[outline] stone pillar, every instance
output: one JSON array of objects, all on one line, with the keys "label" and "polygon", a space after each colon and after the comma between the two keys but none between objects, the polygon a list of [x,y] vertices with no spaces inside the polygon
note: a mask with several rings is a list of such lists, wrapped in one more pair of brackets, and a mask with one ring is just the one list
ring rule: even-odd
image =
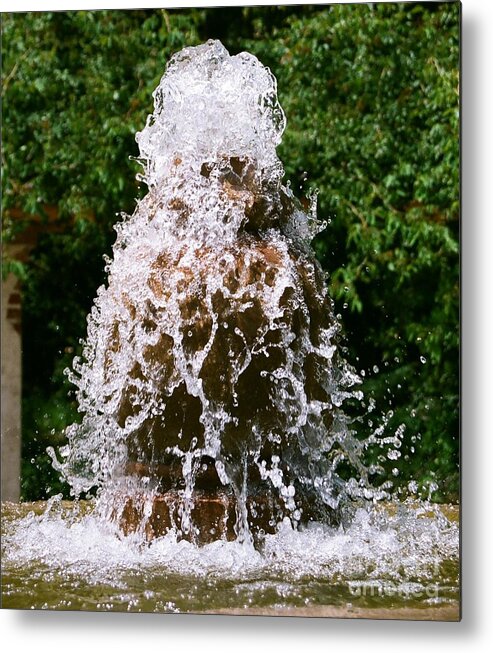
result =
[{"label": "stone pillar", "polygon": [[[1,302],[2,319],[1,327],[1,501],[19,501],[20,495],[21,449],[22,363],[21,304],[21,292],[19,280],[11,273],[2,281]],[[62,227],[58,222],[58,210],[56,206],[44,205],[41,216],[26,214],[21,209],[11,208],[5,211],[2,217],[5,221],[23,221],[28,223],[14,239],[2,247],[2,255],[12,260],[23,262],[27,261],[31,251],[36,245],[39,233],[61,231]],[[88,214],[88,219],[94,219],[94,215]]]},{"label": "stone pillar", "polygon": [[21,332],[21,304],[20,285],[18,279],[11,273],[2,283],[1,361],[1,501],[20,501],[21,440],[21,377],[22,363]]}]

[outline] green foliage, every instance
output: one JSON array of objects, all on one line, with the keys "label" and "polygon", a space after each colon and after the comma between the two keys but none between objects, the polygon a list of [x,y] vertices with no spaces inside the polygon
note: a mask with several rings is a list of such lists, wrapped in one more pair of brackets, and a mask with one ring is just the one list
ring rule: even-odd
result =
[{"label": "green foliage", "polygon": [[196,27],[200,14],[169,14],[165,10],[156,12],[142,11],[114,11],[11,14],[3,17],[3,131],[4,209],[14,206],[32,214],[41,214],[45,205],[56,205],[62,216],[81,220],[93,215],[111,224],[117,211],[129,209],[138,190],[133,182],[138,165],[128,157],[138,155],[134,133],[143,127],[147,115],[152,108],[152,93],[171,54],[185,45],[199,42]]},{"label": "green foliage", "polygon": [[[43,13],[3,16],[3,210],[16,207],[39,215],[45,205],[57,205],[65,231],[43,237],[23,273],[24,277],[25,391],[24,405],[26,461],[37,436],[42,452],[55,422],[61,429],[74,410],[61,369],[69,362],[85,330],[85,317],[98,285],[104,280],[102,255],[109,252],[116,211],[130,211],[141,191],[133,181],[139,166],[128,157],[137,153],[133,134],[142,128],[153,104],[151,95],[172,52],[212,37],[220,38],[232,53],[245,49],[257,55],[276,75],[288,125],[280,153],[295,194],[318,188],[320,217],[331,222],[315,243],[317,254],[329,274],[330,290],[345,329],[348,359],[365,374],[364,391],[377,405],[365,420],[364,428],[375,414],[393,410],[388,429],[407,424],[401,459],[388,465],[399,470],[400,484],[413,477],[421,481],[438,480],[442,498],[456,494],[458,481],[459,203],[459,2],[353,5],[226,8],[202,10]],[[4,236],[13,236],[19,222],[4,220]],[[32,497],[39,491],[32,477],[25,492]]]}]

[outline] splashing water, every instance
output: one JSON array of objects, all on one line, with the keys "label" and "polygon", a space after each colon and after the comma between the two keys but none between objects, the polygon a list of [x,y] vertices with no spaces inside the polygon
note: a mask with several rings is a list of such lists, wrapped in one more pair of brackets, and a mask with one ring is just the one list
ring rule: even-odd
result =
[{"label": "splashing water", "polygon": [[457,516],[429,504],[370,505],[357,509],[350,525],[344,528],[313,523],[304,530],[294,531],[288,520],[281,523],[277,533],[266,535],[259,550],[246,542],[218,540],[199,547],[170,533],[143,546],[138,533],[123,536],[114,523],[101,521],[94,506],[82,501],[75,511],[73,502],[62,502],[55,496],[45,511],[43,506],[7,507],[3,522],[2,607],[162,612],[243,611],[266,614],[291,614],[327,616],[356,616],[456,620],[458,592]]},{"label": "splashing water", "polygon": [[[181,535],[194,539],[197,512],[205,512],[200,493],[222,497],[222,505],[235,507],[234,536],[242,539],[274,529],[287,515],[294,526],[315,519],[327,521],[338,517],[347,497],[383,498],[388,482],[373,487],[369,476],[377,477],[379,468],[364,466],[364,452],[369,446],[400,447],[399,437],[384,438],[379,430],[364,439],[358,438],[342,408],[348,399],[361,401],[360,379],[336,349],[339,329],[321,270],[308,243],[319,230],[314,201],[308,214],[282,181],[283,167],[275,152],[285,127],[285,116],[277,101],[275,77],[254,56],[244,53],[232,57],[218,41],[186,49],[173,57],[154,95],[155,109],[136,138],[149,191],[133,213],[117,225],[113,259],[107,263],[108,284],[100,288],[88,321],[88,333],[82,358],[76,359],[69,377],[76,386],[82,422],[67,429],[69,443],[56,465],[77,494],[99,487],[100,509],[107,518],[134,523],[148,535],[159,518]],[[209,535],[222,534],[228,530],[217,516]],[[166,516],[157,509],[156,498],[166,496]]]},{"label": "splashing water", "polygon": [[283,167],[276,153],[285,125],[273,75],[251,54],[230,55],[218,41],[183,50],[172,58],[154,95],[156,108],[137,137],[148,195],[118,225],[112,260],[107,261],[108,283],[99,289],[90,315],[83,354],[68,373],[76,388],[82,421],[67,428],[68,444],[53,463],[71,485],[74,496],[97,488],[96,500],[64,503],[56,496],[40,508],[5,507],[3,606],[162,611],[193,611],[270,606],[342,605],[383,606],[457,605],[458,524],[430,504],[375,503],[387,496],[391,485],[378,466],[365,464],[365,452],[376,446],[389,461],[398,459],[403,428],[388,436],[387,416],[363,437],[345,411],[348,404],[364,406],[359,377],[341,356],[337,341],[340,328],[309,241],[324,227],[317,221],[315,199],[307,213],[282,181]]}]

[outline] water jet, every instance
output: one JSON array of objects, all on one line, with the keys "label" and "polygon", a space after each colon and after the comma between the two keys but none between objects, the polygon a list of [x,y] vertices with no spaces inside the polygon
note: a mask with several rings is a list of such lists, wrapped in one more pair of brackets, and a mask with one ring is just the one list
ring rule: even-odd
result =
[{"label": "water jet", "polygon": [[312,519],[332,520],[351,484],[337,474],[341,460],[355,468],[352,486],[369,491],[367,477],[362,481],[361,445],[349,428],[342,408],[346,397],[357,397],[358,377],[337,350],[338,325],[322,271],[309,244],[319,229],[314,201],[307,212],[282,180],[285,171],[276,153],[286,122],[277,98],[275,76],[250,53],[231,56],[217,40],[203,45],[183,50],[172,58],[154,94],[155,109],[136,138],[149,191],[131,216],[118,223],[113,259],[107,263],[108,284],[100,289],[88,322],[88,334],[82,358],[75,361],[72,372],[83,421],[67,429],[69,443],[59,467],[76,492],[99,486],[101,508],[127,531],[140,529],[151,538],[175,527],[182,537],[207,541],[211,536],[244,538],[275,531],[281,519],[289,518],[294,526]]}]

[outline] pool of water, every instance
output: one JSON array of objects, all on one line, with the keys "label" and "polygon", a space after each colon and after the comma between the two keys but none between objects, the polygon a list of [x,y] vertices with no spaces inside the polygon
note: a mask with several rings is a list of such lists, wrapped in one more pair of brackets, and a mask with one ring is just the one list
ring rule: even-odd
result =
[{"label": "pool of water", "polygon": [[354,616],[457,620],[459,616],[459,539],[457,507],[422,504],[392,504],[358,507],[349,526],[336,528],[315,524],[298,533],[288,525],[283,523],[275,535],[267,536],[259,551],[249,544],[220,541],[200,547],[176,539],[172,533],[146,544],[134,536],[123,536],[113,525],[101,522],[96,516],[93,502],[72,503],[54,500],[49,503],[2,504],[2,604],[3,608],[149,612],[193,612]]}]

